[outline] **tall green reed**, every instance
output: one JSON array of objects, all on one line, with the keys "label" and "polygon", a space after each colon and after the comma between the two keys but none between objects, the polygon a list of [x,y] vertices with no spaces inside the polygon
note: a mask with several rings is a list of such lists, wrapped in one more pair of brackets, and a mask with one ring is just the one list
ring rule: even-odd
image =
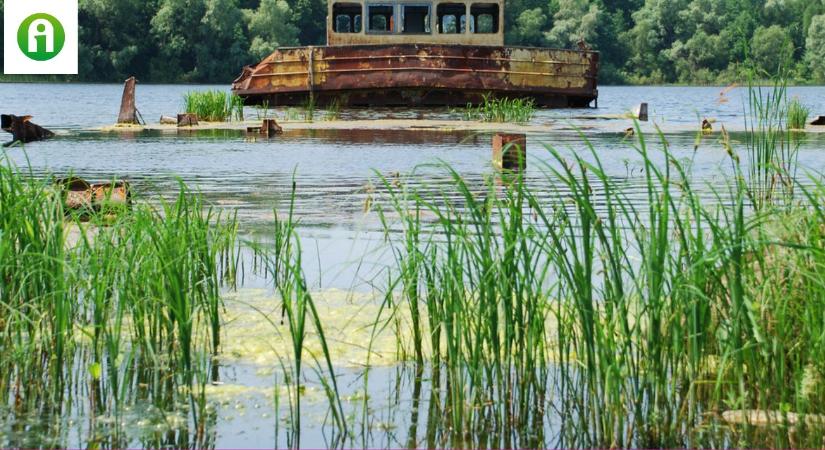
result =
[{"label": "tall green reed", "polygon": [[806,126],[810,112],[810,108],[800,102],[799,98],[792,98],[788,104],[788,117],[787,121],[789,128],[796,130],[803,130]]},{"label": "tall green reed", "polygon": [[[61,191],[48,180],[37,180],[9,165],[0,166],[0,220],[4,224],[0,233],[0,306],[5,310],[0,321],[0,343],[4,350],[0,362],[9,368],[0,379],[0,391],[5,401],[18,406],[14,412],[19,418],[48,407],[62,415],[74,397],[85,391],[92,417],[110,415],[119,419],[124,407],[145,396],[153,404],[166,410],[179,408],[179,400],[190,402],[196,440],[205,436],[206,410],[204,387],[212,374],[210,368],[220,343],[221,285],[234,280],[237,245],[234,215],[225,220],[184,187],[173,203],[161,203],[160,210],[142,203],[114,219],[108,214],[94,214],[83,224],[64,212]],[[114,421],[110,445],[124,445],[118,419]]]},{"label": "tall green reed", "polygon": [[494,98],[489,94],[485,94],[482,99],[481,103],[477,105],[468,104],[464,112],[465,120],[489,122],[520,123],[524,123],[529,122],[533,115],[535,110],[534,100],[529,99]]},{"label": "tall green reed", "polygon": [[[446,389],[445,412],[449,428],[463,431],[452,436],[453,445],[479,444],[472,436],[482,430],[510,436],[514,427],[529,427],[533,434],[521,442],[503,441],[515,445],[536,445],[542,432],[543,400],[546,396],[547,360],[545,342],[547,301],[542,295],[547,263],[540,256],[534,236],[545,233],[525,219],[524,210],[534,199],[519,176],[510,179],[505,189],[490,183],[480,195],[454,170],[445,168],[462,207],[449,200],[446,192],[436,198],[413,191],[399,190],[384,180],[393,212],[400,218],[404,237],[395,249],[397,276],[389,285],[399,287],[400,302],[395,302],[395,293],[388,292],[386,303],[391,314],[407,319],[412,338],[410,353],[420,366],[426,354],[433,371],[433,383]],[[422,213],[435,218],[426,231],[421,224]],[[381,213],[386,228],[391,229],[386,211]],[[407,334],[399,331],[399,341]]]},{"label": "tall green reed", "polygon": [[[824,405],[821,400],[820,327],[821,303],[802,299],[820,296],[821,223],[818,218],[821,184],[814,190],[796,180],[796,149],[788,142],[783,116],[784,92],[781,86],[767,93],[751,92],[752,112],[744,152],[748,165],[743,165],[726,132],[721,143],[732,157],[733,184],[694,188],[689,168],[671,153],[667,139],[659,135],[655,152],[665,163],[655,164],[650,145],[637,126],[638,143],[634,145],[641,167],[641,192],[624,189],[602,165],[599,153],[582,135],[587,151],[576,154],[549,148],[550,162],[542,166],[543,183],[552,195],[539,198],[521,176],[473,187],[450,167],[443,169],[452,182],[447,192],[420,191],[384,181],[390,211],[381,211],[381,219],[395,254],[394,277],[387,283],[386,308],[395,322],[401,355],[430,365],[437,390],[444,383],[444,427],[453,432],[451,445],[539,445],[545,411],[553,408],[568,419],[557,446],[618,446],[769,445],[798,445],[822,435],[823,428],[804,418]],[[780,417],[764,428],[756,416]],[[793,199],[796,188],[806,193],[807,204]],[[709,416],[721,422],[724,411],[728,428],[708,423]],[[800,437],[800,419],[810,435]],[[401,236],[391,233],[400,224]]]},{"label": "tall green reed", "polygon": [[[302,424],[302,402],[303,382],[306,378],[304,360],[306,338],[313,329],[318,338],[321,346],[321,355],[309,354],[315,364],[314,371],[324,388],[335,425],[333,442],[343,442],[348,433],[346,419],[329,348],[324,332],[322,320],[318,312],[303,271],[301,243],[296,230],[297,222],[294,213],[296,183],[293,181],[291,200],[287,212],[282,217],[276,210],[271,246],[266,247],[255,245],[256,251],[264,260],[265,266],[282,301],[283,318],[285,318],[292,346],[290,361],[281,361],[284,378],[289,389],[290,433],[288,443],[290,447],[299,448],[301,444]],[[266,317],[273,326],[278,326],[273,319]]]},{"label": "tall green reed", "polygon": [[[747,168],[747,194],[754,207],[758,209],[773,205],[787,204],[793,200],[799,142],[793,139],[788,124],[787,87],[785,79],[777,79],[769,89],[749,84],[749,95],[748,112],[745,116],[746,140],[745,144]],[[738,164],[738,158],[733,162]]]},{"label": "tall green reed", "polygon": [[208,90],[204,91],[192,91],[188,92],[183,95],[183,105],[185,112],[197,114],[200,120],[212,122],[221,122],[235,120],[241,121],[244,119],[243,110],[244,103],[242,98],[234,94],[216,90]]}]

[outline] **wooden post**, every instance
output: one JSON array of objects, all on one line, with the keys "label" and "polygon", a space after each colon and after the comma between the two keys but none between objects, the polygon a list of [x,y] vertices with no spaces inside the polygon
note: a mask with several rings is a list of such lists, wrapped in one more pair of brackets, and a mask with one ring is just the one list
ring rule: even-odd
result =
[{"label": "wooden post", "polygon": [[133,76],[128,78],[125,82],[121,103],[120,110],[117,122],[119,124],[139,124],[135,99],[135,92],[136,80]]},{"label": "wooden post", "polygon": [[527,142],[525,134],[512,134],[498,133],[493,136],[493,165],[500,170],[520,171],[526,168],[526,152]]},{"label": "wooden post", "polygon": [[198,126],[198,118],[197,114],[189,113],[182,114],[177,114],[177,127],[188,126]]}]

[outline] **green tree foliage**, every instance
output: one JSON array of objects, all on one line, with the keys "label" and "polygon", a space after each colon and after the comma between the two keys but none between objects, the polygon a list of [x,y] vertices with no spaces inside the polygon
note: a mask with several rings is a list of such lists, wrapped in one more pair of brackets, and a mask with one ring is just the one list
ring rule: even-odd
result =
[{"label": "green tree foliage", "polygon": [[249,63],[247,28],[243,14],[237,6],[237,0],[206,0],[206,9],[200,25],[201,34],[204,42],[209,41],[208,45],[198,45],[196,59],[199,78],[210,80],[228,80],[233,78],[242,66]]},{"label": "green tree foliage", "polygon": [[208,45],[200,41],[202,37],[200,24],[206,9],[204,0],[160,0],[158,11],[150,23],[151,35],[158,47],[158,57],[152,60],[149,69],[151,78],[168,78],[186,81],[198,80],[199,72],[197,67],[196,50],[198,45]]},{"label": "green tree foliage", "polygon": [[598,3],[592,3],[587,0],[558,0],[558,11],[554,14],[552,26],[549,31],[545,33],[545,38],[549,44],[556,47],[571,48],[580,41],[594,41],[598,34],[602,16],[600,7]]},{"label": "green tree foliage", "polygon": [[626,36],[629,46],[627,55],[628,63],[625,70],[633,77],[634,81],[645,82],[664,82],[674,78],[673,73],[672,62],[667,53],[676,40],[676,32],[675,28],[679,19],[679,12],[685,8],[685,0],[646,0],[645,4],[637,11],[632,14],[633,27],[629,30]]},{"label": "green tree foliage", "polygon": [[821,82],[825,82],[825,14],[813,17],[807,32],[806,45],[806,53],[805,58],[811,70],[811,77],[816,81]]},{"label": "green tree foliage", "polygon": [[[581,44],[601,52],[601,83],[726,83],[740,79],[745,68],[754,67],[767,76],[782,67],[802,81],[825,81],[825,0],[507,0],[505,10],[505,42],[510,45],[578,48]],[[245,64],[254,64],[280,46],[325,44],[327,0],[80,0],[80,79],[91,81],[120,81],[131,75],[148,82],[229,82]]]},{"label": "green tree foliage", "polygon": [[249,28],[252,40],[249,52],[252,59],[259,60],[269,54],[275,49],[281,46],[290,46],[298,44],[298,28],[290,22],[290,8],[284,0],[261,0],[260,5],[254,13],[250,14],[249,23]]},{"label": "green tree foliage", "polygon": [[791,67],[794,50],[794,46],[789,32],[785,29],[778,25],[773,25],[769,27],[758,27],[754,34],[751,45],[753,60],[756,67],[764,73],[768,75],[774,75],[778,73],[780,69]]},{"label": "green tree foliage", "polygon": [[548,20],[544,10],[540,7],[528,9],[521,13],[516,20],[514,31],[515,39],[520,45],[535,46],[541,46],[544,42],[544,36],[541,30],[544,28]]},{"label": "green tree foliage", "polygon": [[325,43],[326,29],[327,0],[292,0],[288,7],[291,8],[292,14],[290,23],[297,27],[299,31],[298,37],[301,43],[308,45],[322,45]]},{"label": "green tree foliage", "polygon": [[143,78],[148,75],[148,66],[141,63],[152,58],[155,52],[154,46],[146,45],[146,30],[150,21],[157,11],[158,5],[157,0],[80,0],[79,5],[80,43],[85,44],[80,47],[80,64],[79,71],[84,74],[94,74],[96,79],[108,79],[121,80],[133,75]]}]

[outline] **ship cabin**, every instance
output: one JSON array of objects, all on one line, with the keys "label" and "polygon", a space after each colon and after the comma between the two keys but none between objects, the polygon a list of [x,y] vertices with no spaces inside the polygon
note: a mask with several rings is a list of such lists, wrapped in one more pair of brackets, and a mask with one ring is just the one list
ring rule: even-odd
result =
[{"label": "ship cabin", "polygon": [[419,0],[329,0],[327,19],[327,46],[338,46],[372,44],[435,44],[489,46],[504,46],[503,13],[503,0],[472,0],[468,1],[448,0],[423,1]]}]

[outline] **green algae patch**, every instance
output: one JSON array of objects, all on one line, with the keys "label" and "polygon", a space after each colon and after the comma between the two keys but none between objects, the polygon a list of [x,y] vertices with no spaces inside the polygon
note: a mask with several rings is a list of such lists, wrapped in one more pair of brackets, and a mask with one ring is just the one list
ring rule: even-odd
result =
[{"label": "green algae patch", "polygon": [[[333,364],[337,367],[359,368],[368,365],[389,365],[397,362],[398,347],[395,333],[380,322],[380,317],[389,314],[381,306],[384,297],[376,294],[349,292],[337,288],[313,292],[313,298],[323,325],[326,341]],[[225,362],[245,362],[261,366],[260,376],[268,370],[275,370],[288,363],[292,357],[292,344],[286,320],[282,323],[282,303],[279,297],[264,289],[241,289],[225,296],[225,338],[222,344],[221,360]],[[314,330],[308,330],[304,347],[304,356],[308,361],[322,356],[321,342]]]}]

